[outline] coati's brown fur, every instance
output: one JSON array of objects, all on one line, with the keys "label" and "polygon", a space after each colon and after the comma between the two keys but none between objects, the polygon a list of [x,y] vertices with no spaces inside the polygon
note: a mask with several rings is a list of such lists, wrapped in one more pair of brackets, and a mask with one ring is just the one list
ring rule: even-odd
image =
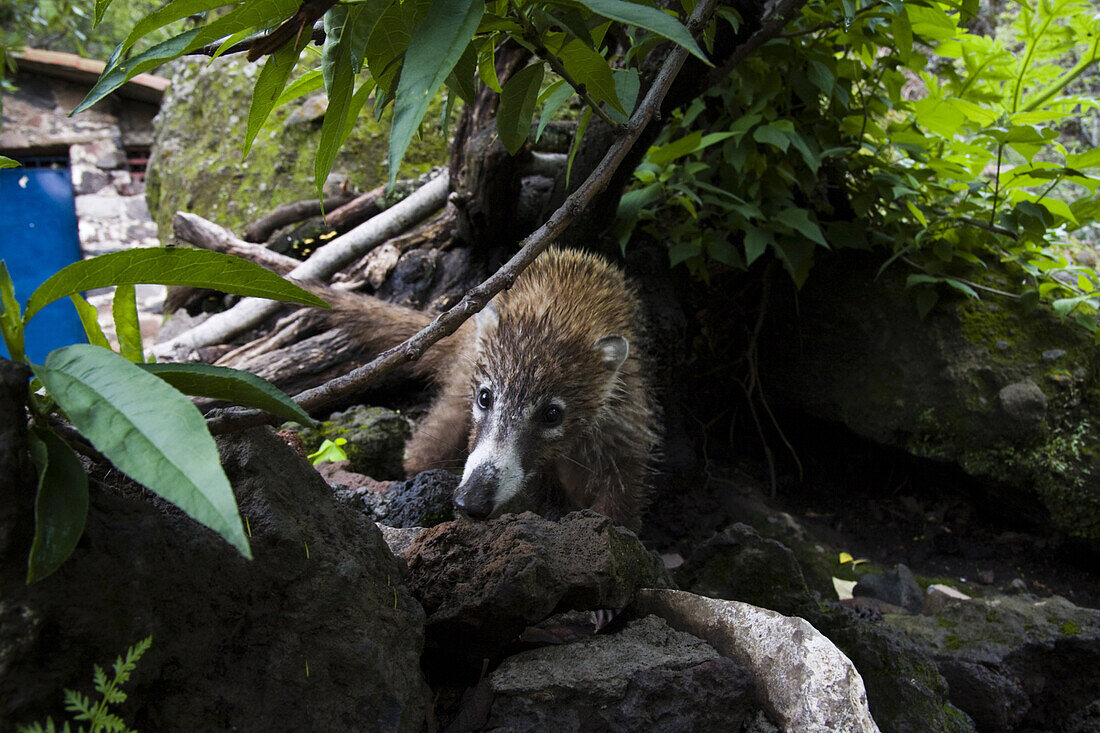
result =
[{"label": "coati's brown fur", "polygon": [[[530,509],[550,516],[588,506],[629,527],[637,528],[646,502],[646,475],[657,441],[658,410],[650,393],[640,341],[641,307],[637,296],[620,270],[598,256],[571,250],[550,249],[533,262],[490,306],[427,351],[411,369],[438,384],[439,394],[407,446],[405,468],[409,474],[438,467],[469,452],[466,469],[455,498],[457,508],[477,518]],[[337,295],[329,319],[374,351],[392,347],[430,323],[429,315],[367,296]]]}]

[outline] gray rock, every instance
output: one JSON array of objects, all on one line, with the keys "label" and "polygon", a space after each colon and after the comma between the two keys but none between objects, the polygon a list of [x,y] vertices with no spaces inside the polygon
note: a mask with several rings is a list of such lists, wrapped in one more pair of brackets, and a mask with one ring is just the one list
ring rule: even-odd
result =
[{"label": "gray rock", "polygon": [[534,649],[505,659],[489,679],[494,698],[485,731],[571,732],[596,731],[737,731],[754,711],[751,673],[694,636],[670,629],[664,621],[652,615],[632,622],[620,633],[595,636],[575,643]]},{"label": "gray rock", "polygon": [[924,594],[909,568],[903,564],[898,564],[894,570],[883,574],[868,574],[861,577],[853,590],[853,596],[872,597],[906,609],[912,613],[920,613],[924,600]]},{"label": "gray rock", "polygon": [[[882,260],[867,254],[847,252],[815,262],[814,274],[794,298],[778,292],[768,311],[769,320],[760,347],[759,369],[769,401],[845,427],[862,437],[929,459],[955,463],[989,489],[989,498],[1000,512],[1014,514],[1029,522],[1040,521],[1100,549],[1100,453],[1082,447],[1100,443],[1100,355],[1086,330],[1042,308],[1028,314],[1011,301],[976,300],[943,293],[934,309],[922,321],[896,267],[876,276]],[[1008,273],[989,272],[986,284],[1005,289],[1016,287]],[[1054,349],[1066,352],[1054,362],[1043,357]],[[784,291],[790,283],[775,282]]]},{"label": "gray rock", "polygon": [[701,637],[724,655],[748,667],[754,675],[758,697],[769,715],[782,729],[810,733],[875,732],[879,730],[869,711],[863,681],[850,660],[824,636],[806,621],[738,602],[710,599],[680,591],[648,589],[639,592],[636,607],[639,613],[653,613],[662,617],[674,628]]},{"label": "gray rock", "polygon": [[409,480],[392,482],[384,492],[363,492],[357,496],[361,506],[376,521],[392,527],[431,527],[454,518],[453,493],[459,482],[459,477],[443,469],[439,469],[420,473]]},{"label": "gray rock", "polygon": [[3,557],[0,568],[0,719],[10,724],[39,720],[60,705],[63,687],[87,691],[93,664],[105,665],[149,633],[154,639],[127,687],[126,719],[132,728],[157,731],[239,730],[421,731],[430,694],[420,669],[423,611],[402,582],[400,569],[375,526],[358,513],[334,503],[330,490],[309,465],[266,428],[219,437],[221,456],[249,532],[254,561],[246,561],[215,534],[133,484],[123,487],[126,497],[94,488],[85,535],[71,558],[58,572],[34,586],[25,585],[25,555]]},{"label": "gray rock", "polygon": [[1041,422],[1046,413],[1047,405],[1047,397],[1034,381],[1028,379],[1008,385],[999,391],[998,398],[1001,407],[1008,416],[1023,423],[1036,425]]},{"label": "gray rock", "polygon": [[733,524],[699,545],[674,575],[680,587],[708,597],[735,600],[775,610],[788,615],[796,615],[813,602],[798,562],[791,550],[778,541],[761,537],[753,528],[743,524]]},{"label": "gray rock", "polygon": [[528,512],[483,522],[463,520],[447,522],[423,531],[405,553],[410,573],[410,586],[428,613],[429,640],[454,659],[465,657],[476,665],[483,657],[497,654],[527,626],[545,618],[557,610],[592,610],[625,607],[640,588],[670,584],[658,555],[648,552],[632,532],[614,525],[609,518],[588,510],[569,514],[557,523]]},{"label": "gray rock", "polygon": [[948,602],[940,613],[932,617],[888,616],[887,622],[930,651],[950,686],[951,701],[970,715],[980,730],[1071,730],[1069,719],[1092,704],[1100,687],[1100,610],[1081,608],[1058,596],[1042,600],[1026,594]]}]

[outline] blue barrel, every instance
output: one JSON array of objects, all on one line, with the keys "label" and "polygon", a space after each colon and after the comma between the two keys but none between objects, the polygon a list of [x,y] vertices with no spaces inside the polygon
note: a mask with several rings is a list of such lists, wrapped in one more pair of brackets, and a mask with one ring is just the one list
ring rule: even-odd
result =
[{"label": "blue barrel", "polygon": [[[17,298],[22,306],[37,286],[61,268],[82,258],[69,168],[19,168],[0,169],[0,259],[4,260],[14,283]],[[66,298],[47,306],[32,319],[26,332],[26,353],[33,363],[41,363],[49,351],[69,344],[87,342],[73,304]],[[0,355],[9,356],[0,338]]]}]

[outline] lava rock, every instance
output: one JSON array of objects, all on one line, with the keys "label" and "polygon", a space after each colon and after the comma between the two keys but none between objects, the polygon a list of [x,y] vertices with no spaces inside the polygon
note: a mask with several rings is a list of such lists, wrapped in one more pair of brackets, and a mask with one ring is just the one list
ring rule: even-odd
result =
[{"label": "lava rock", "polygon": [[624,730],[736,731],[755,711],[752,674],[694,636],[673,630],[658,617],[650,616],[632,622],[619,633],[591,637],[576,643],[530,650],[507,658],[490,677],[493,700],[486,731],[574,732]]},{"label": "lava rock", "polygon": [[667,586],[671,583],[658,556],[648,551],[631,531],[615,526],[608,517],[587,510],[569,514],[558,523],[528,512],[483,522],[462,520],[440,524],[421,533],[405,553],[410,573],[410,586],[427,611],[429,641],[448,654],[464,655],[473,662],[498,653],[528,626],[559,610],[592,610],[625,607],[640,587]]},{"label": "lava rock", "polygon": [[393,482],[382,492],[365,491],[356,495],[362,506],[375,521],[397,528],[412,527],[430,527],[453,519],[453,493],[459,482],[459,477],[443,469],[420,473],[410,480]]},{"label": "lava rock", "polygon": [[924,603],[924,594],[909,568],[903,564],[898,564],[894,570],[883,574],[868,574],[861,577],[853,590],[853,596],[876,598],[887,603],[904,608],[912,613],[919,613]]},{"label": "lava rock", "polygon": [[813,602],[799,563],[790,549],[776,540],[763,538],[755,529],[744,524],[735,524],[717,533],[700,545],[677,571],[674,576],[681,587],[707,597],[739,601],[775,610],[787,615],[797,615]]},{"label": "lava rock", "polygon": [[94,488],[84,537],[69,560],[52,576],[29,587],[25,582],[25,559],[7,556],[0,565],[0,721],[24,724],[58,712],[63,688],[87,690],[93,664],[103,665],[149,634],[154,638],[126,688],[129,698],[122,710],[131,728],[160,731],[235,730],[420,731],[430,695],[418,663],[423,643],[423,611],[402,582],[399,568],[376,527],[360,514],[334,502],[331,490],[308,464],[265,427],[219,437],[221,458],[249,532],[254,561],[242,559],[222,538],[135,486],[126,497]]}]

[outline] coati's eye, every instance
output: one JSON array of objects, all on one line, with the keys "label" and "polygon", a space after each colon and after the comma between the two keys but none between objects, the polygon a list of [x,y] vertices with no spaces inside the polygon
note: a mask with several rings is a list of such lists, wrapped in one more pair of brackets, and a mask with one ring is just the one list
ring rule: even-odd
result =
[{"label": "coati's eye", "polygon": [[476,398],[476,402],[479,408],[486,410],[490,409],[493,403],[493,394],[491,390],[483,387],[479,391]]},{"label": "coati's eye", "polygon": [[560,425],[563,419],[563,409],[556,405],[552,404],[545,407],[541,414],[541,419],[544,425],[550,427],[554,427]]}]

